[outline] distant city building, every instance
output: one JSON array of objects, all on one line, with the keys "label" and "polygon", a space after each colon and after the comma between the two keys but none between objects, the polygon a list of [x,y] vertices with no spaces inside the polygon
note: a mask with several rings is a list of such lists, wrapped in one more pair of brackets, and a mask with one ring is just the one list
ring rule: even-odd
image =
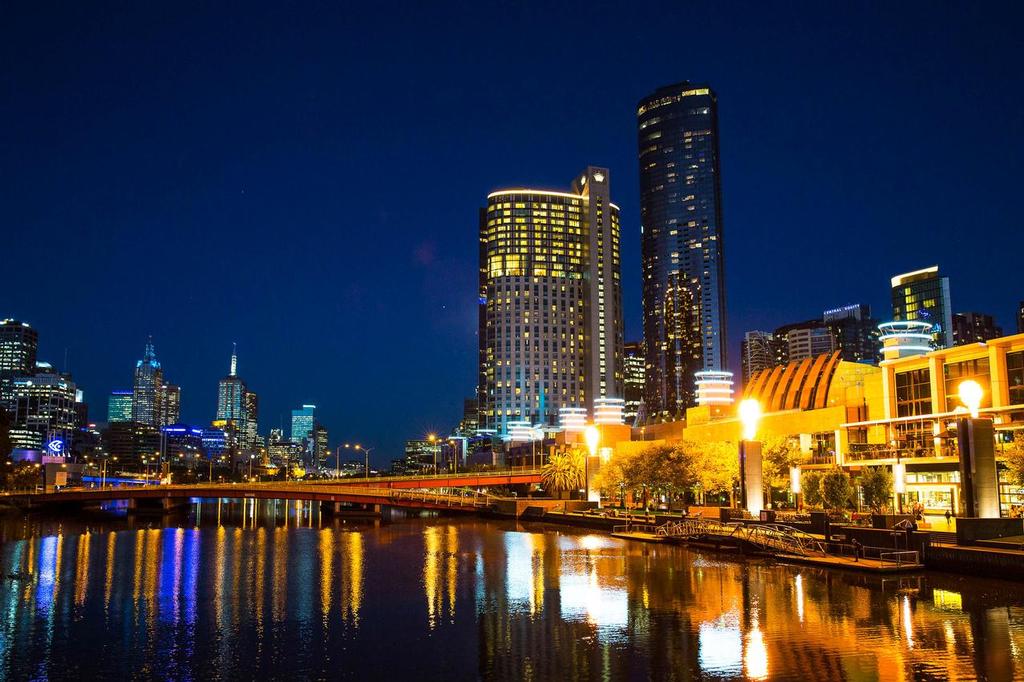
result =
[{"label": "distant city building", "polygon": [[686,408],[696,403],[695,372],[723,370],[727,367],[727,342],[722,207],[717,96],[706,84],[682,82],[662,87],[640,101],[637,108],[642,246],[644,343],[646,352],[645,405],[649,419],[681,417]]},{"label": "distant city building", "polygon": [[556,425],[561,406],[585,407],[592,412],[595,399],[623,396],[619,207],[611,203],[608,170],[591,166],[574,179],[569,192],[534,189],[508,189],[491,192],[480,218],[480,372],[479,392],[481,427],[505,432],[508,421],[527,420],[535,424]]},{"label": "distant city building", "polygon": [[624,380],[624,394],[625,406],[623,416],[626,424],[632,425],[636,422],[641,410],[645,381],[645,355],[642,342],[635,341],[624,344],[623,370]]},{"label": "distant city building", "polygon": [[987,314],[971,312],[955,313],[952,318],[953,337],[954,345],[958,346],[985,341],[1003,336],[1002,328],[996,324],[993,317]]},{"label": "distant city building", "polygon": [[176,423],[162,427],[164,453],[165,459],[175,466],[191,465],[204,458],[205,454],[203,440],[204,428],[191,426]]},{"label": "distant city building", "polygon": [[309,450],[308,441],[312,434],[315,422],[315,415],[316,405],[304,405],[300,408],[291,410],[291,426],[290,439],[293,443],[302,444]]},{"label": "distant city building", "polygon": [[922,321],[931,323],[934,336],[934,344],[936,348],[950,347],[954,345],[952,325],[952,313],[949,278],[940,276],[938,266],[927,268],[895,276],[891,280],[893,321]]},{"label": "distant city building", "polygon": [[233,422],[240,431],[244,429],[244,395],[246,391],[245,383],[237,374],[237,349],[233,347],[230,363],[229,374],[221,379],[218,384],[218,397],[216,419]]},{"label": "distant city building", "polygon": [[475,434],[479,428],[479,401],[475,398],[465,398],[463,406],[463,416],[456,430],[456,435],[471,436]]},{"label": "distant city building", "polygon": [[770,332],[753,330],[746,332],[741,343],[741,359],[742,381],[745,387],[753,375],[764,369],[776,366],[778,353],[776,339]]},{"label": "distant city building", "polygon": [[870,306],[863,304],[852,304],[824,311],[822,320],[830,331],[842,360],[872,364],[877,364],[879,357],[879,343],[878,320],[872,318]]},{"label": "distant city building", "polygon": [[398,459],[394,464],[402,462],[401,467],[405,472],[410,473],[433,470],[435,463],[439,464],[443,461],[441,455],[441,440],[415,439],[406,441],[404,452],[405,456],[404,462]]},{"label": "distant city building", "polygon": [[317,423],[314,427],[312,435],[312,462],[315,467],[323,467],[326,460],[330,452],[329,445],[328,430],[321,424]]},{"label": "distant city building", "polygon": [[0,320],[0,377],[8,377],[31,374],[35,372],[38,346],[38,333],[28,323],[12,319]]},{"label": "distant city building", "polygon": [[258,395],[253,391],[247,389],[243,395],[244,430],[243,439],[243,447],[250,448],[256,447],[259,441],[258,428]]},{"label": "distant city building", "polygon": [[[46,363],[37,363],[36,373],[11,379],[6,408],[10,414],[12,438],[21,442],[13,443],[15,447],[42,447],[50,449],[50,455],[63,455],[65,449],[70,451],[74,435],[79,426],[77,406],[81,396],[69,375],[61,375]],[[38,439],[25,432],[38,434]]]},{"label": "distant city building", "polygon": [[160,363],[156,357],[151,337],[147,342],[143,357],[136,365],[134,377],[133,400],[132,405],[134,422],[151,426],[159,426],[158,399],[158,393],[163,384],[163,375]]},{"label": "distant city building", "polygon": [[126,467],[130,469],[141,464],[142,458],[158,454],[161,448],[161,440],[160,433],[156,427],[131,421],[110,423],[103,432],[103,440],[107,454],[113,461],[114,472],[120,467]]},{"label": "distant city building", "polygon": [[116,390],[111,392],[108,398],[108,412],[107,419],[108,423],[123,422],[128,422],[132,421],[133,413],[132,407],[133,399],[133,391],[127,390]]},{"label": "distant city building", "polygon": [[786,325],[778,328],[774,331],[773,336],[780,349],[779,357],[777,364],[785,364],[792,361],[801,360],[836,351],[836,342],[829,328],[820,320],[815,319]]},{"label": "distant city building", "polygon": [[180,420],[180,399],[181,394],[179,386],[170,384],[164,384],[159,387],[157,398],[157,425],[162,426],[177,424]]},{"label": "distant city building", "polygon": [[223,456],[228,452],[229,446],[228,436],[223,429],[215,427],[202,428],[202,433],[203,449],[208,459],[217,459]]}]

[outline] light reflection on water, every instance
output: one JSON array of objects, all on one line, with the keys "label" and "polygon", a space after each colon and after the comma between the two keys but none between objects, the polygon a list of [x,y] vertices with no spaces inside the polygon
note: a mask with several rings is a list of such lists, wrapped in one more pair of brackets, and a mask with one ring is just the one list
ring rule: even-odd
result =
[{"label": "light reflection on water", "polygon": [[[994,680],[1024,679],[1024,591],[1019,584],[934,575],[888,580],[729,558],[534,525],[443,518],[348,522],[322,517],[315,505],[205,501],[169,527],[141,518],[90,517],[84,521],[0,519],[0,679],[82,677],[198,679],[210,677],[370,677],[408,675],[417,679],[571,679],[672,678],[889,680],[983,678]],[[32,573],[31,579],[9,580],[11,572]]]}]

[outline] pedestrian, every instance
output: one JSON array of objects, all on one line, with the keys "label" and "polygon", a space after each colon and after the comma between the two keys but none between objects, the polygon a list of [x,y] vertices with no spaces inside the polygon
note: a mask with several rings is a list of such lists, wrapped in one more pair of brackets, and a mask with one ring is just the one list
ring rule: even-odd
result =
[{"label": "pedestrian", "polygon": [[947,523],[947,528],[949,528],[951,524],[952,513],[948,508],[945,512],[945,516]]}]

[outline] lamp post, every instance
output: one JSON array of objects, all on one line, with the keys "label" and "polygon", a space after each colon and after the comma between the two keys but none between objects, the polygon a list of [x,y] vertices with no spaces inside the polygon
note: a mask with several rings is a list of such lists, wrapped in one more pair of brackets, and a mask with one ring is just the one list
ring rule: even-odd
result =
[{"label": "lamp post", "polygon": [[587,502],[596,501],[600,506],[600,494],[596,492],[596,500],[591,498],[595,495],[591,490],[591,482],[590,459],[596,457],[600,440],[600,430],[594,425],[589,425],[584,432],[584,437],[588,450],[589,455],[585,460],[585,494]]},{"label": "lamp post", "polygon": [[438,439],[436,434],[430,433],[432,434],[428,434],[427,439],[431,444],[431,448],[433,456],[433,470],[435,477],[438,473],[437,462],[437,448],[436,444]]},{"label": "lamp post", "polygon": [[985,391],[977,381],[969,379],[959,383],[958,395],[970,415],[957,418],[957,438],[959,458],[962,508],[966,517],[998,518],[1000,513],[994,439],[995,434],[993,420],[980,417],[980,406]]},{"label": "lamp post", "polygon": [[368,461],[369,453],[373,448],[365,448],[359,444],[355,444],[354,449],[358,451],[360,450],[364,452],[364,478],[368,480],[369,474],[369,468]]},{"label": "lamp post", "polygon": [[744,508],[753,516],[759,515],[763,506],[762,455],[760,442],[756,441],[757,427],[762,415],[761,403],[754,399],[746,399],[739,404],[739,415],[743,428],[743,438],[740,443],[739,450],[741,501]]}]

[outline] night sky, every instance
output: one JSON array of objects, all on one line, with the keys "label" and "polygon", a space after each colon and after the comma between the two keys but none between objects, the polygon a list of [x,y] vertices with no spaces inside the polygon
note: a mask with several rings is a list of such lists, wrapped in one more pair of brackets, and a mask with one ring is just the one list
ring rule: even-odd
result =
[{"label": "night sky", "polygon": [[370,444],[379,463],[400,455],[402,440],[453,426],[476,382],[477,211],[491,189],[513,184],[563,188],[587,163],[611,168],[612,198],[622,207],[624,300],[628,340],[641,338],[640,261],[635,103],[655,87],[682,80],[707,81],[719,92],[730,362],[738,373],[741,333],[817,316],[827,307],[864,301],[886,317],[890,275],[935,264],[950,277],[954,310],[989,312],[1011,333],[1016,302],[1024,298],[1020,198],[1024,167],[1023,4],[871,3],[755,3],[581,4],[465,3],[438,9],[430,3],[118,3],[31,2],[0,8],[0,215],[3,274],[0,315],[26,319],[41,332],[41,357],[62,368],[65,354],[97,422],[106,419],[106,393],[131,386],[132,369],[151,333],[168,380],[182,385],[183,420],[204,424],[214,416],[217,380],[227,372],[232,341],[239,344],[239,373],[260,396],[260,431],[288,423],[290,408],[315,402],[332,440]]}]

